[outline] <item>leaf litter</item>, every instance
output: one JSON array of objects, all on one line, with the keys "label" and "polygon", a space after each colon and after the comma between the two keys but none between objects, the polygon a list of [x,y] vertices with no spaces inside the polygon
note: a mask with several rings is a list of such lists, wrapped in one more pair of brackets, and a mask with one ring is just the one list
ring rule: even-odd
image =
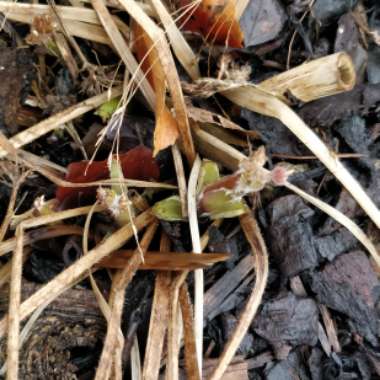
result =
[{"label": "leaf litter", "polygon": [[[378,145],[379,105],[376,6],[346,1],[228,1],[166,2],[106,1],[94,0],[65,4],[0,3],[5,28],[0,32],[1,63],[0,106],[1,203],[1,289],[6,295],[0,323],[2,372],[8,379],[48,377],[56,370],[69,378],[179,378],[181,374],[192,379],[265,378],[272,379],[289,378],[289,371],[303,378],[321,379],[359,376],[366,379],[378,373],[378,272],[379,182]],[[75,303],[69,296],[79,290],[94,298],[74,320],[69,311]],[[60,346],[60,323],[77,329],[76,341]],[[25,364],[32,351],[37,348],[42,369]],[[29,280],[45,283],[23,297]],[[84,315],[95,315],[101,323],[83,325]],[[80,341],[93,350],[85,354],[76,351]],[[46,335],[46,342],[36,338],[40,332]]]}]

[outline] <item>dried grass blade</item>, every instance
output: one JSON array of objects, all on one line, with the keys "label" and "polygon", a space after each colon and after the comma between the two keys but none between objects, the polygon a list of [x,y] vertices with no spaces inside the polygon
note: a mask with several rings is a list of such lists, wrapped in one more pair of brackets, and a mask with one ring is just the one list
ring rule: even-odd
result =
[{"label": "dried grass blade", "polygon": [[200,380],[200,371],[197,364],[198,364],[196,346],[194,331],[193,318],[193,310],[188,291],[187,285],[185,282],[180,289],[179,298],[182,314],[184,330],[184,347],[185,361],[186,375],[189,380]]},{"label": "dried grass blade", "polygon": [[[151,6],[148,4],[140,1],[136,1],[137,4],[150,16],[155,16],[155,13]],[[123,8],[119,3],[117,0],[105,0],[105,5],[110,8],[115,8],[121,10],[123,10]],[[83,3],[91,3],[91,0],[79,0]]]},{"label": "dried grass blade", "polygon": [[[52,280],[37,291],[20,305],[20,320],[24,319],[40,306],[46,303],[52,302],[55,298],[61,294],[76,282],[80,280],[87,272],[91,268],[98,262],[113,251],[118,249],[133,236],[133,231],[131,223],[119,229],[89,252],[89,254],[81,258],[58,275]],[[140,230],[155,219],[148,209],[134,219],[136,229]],[[0,322],[0,337],[4,336],[6,332],[8,315],[5,315]]]},{"label": "dried grass blade", "polygon": [[154,92],[148,81],[146,79],[144,74],[141,70],[139,65],[133,55],[123,37],[112,17],[102,0],[92,0],[92,4],[105,30],[112,42],[112,43],[133,79],[142,92],[150,107],[154,109],[156,100]]},{"label": "dried grass blade", "polygon": [[[32,20],[36,16],[50,15],[52,13],[50,5],[40,4],[18,3],[11,1],[0,1],[0,12],[3,12],[7,18],[12,14],[19,15],[23,15],[28,17]],[[91,9],[83,7],[67,6],[55,5],[55,9],[59,17],[64,20],[76,21],[80,21],[93,24],[99,24],[99,21],[97,17],[95,12]]]},{"label": "dried grass blade", "polygon": [[110,378],[111,374],[113,359],[116,355],[115,351],[121,351],[123,348],[118,346],[118,334],[121,322],[126,288],[143,261],[143,256],[140,254],[146,252],[150,243],[153,238],[158,226],[158,222],[153,222],[147,229],[141,241],[139,248],[136,249],[132,257],[125,268],[117,272],[114,277],[111,292],[109,304],[111,305],[111,315],[108,324],[106,337],[96,373],[95,380],[106,380]]},{"label": "dried grass blade", "polygon": [[[8,282],[10,278],[11,274],[12,261],[10,260],[0,268],[0,288]],[[23,263],[25,262],[28,257],[30,252],[30,248],[28,247],[27,247],[23,249]],[[1,375],[1,370],[0,372],[0,377]]]},{"label": "dried grass blade", "polygon": [[178,358],[180,349],[180,343],[182,332],[182,320],[180,312],[179,297],[179,291],[188,274],[188,271],[184,271],[176,275],[171,283],[169,316],[168,337],[168,351],[166,367],[166,373],[165,380],[177,380],[179,377],[179,362]]},{"label": "dried grass blade", "polygon": [[8,327],[7,350],[7,365],[8,367],[6,377],[7,380],[11,380],[18,379],[19,360],[20,318],[21,287],[22,279],[23,247],[23,236],[24,230],[21,224],[16,231],[16,247],[12,257],[11,275],[8,314]]},{"label": "dried grass blade", "polygon": [[289,92],[297,98],[304,102],[309,102],[320,98],[337,94],[342,92],[351,90],[354,86],[356,81],[356,75],[354,66],[350,57],[347,53],[341,52],[316,59],[274,76],[258,84],[260,88],[277,96],[285,102],[289,101],[286,97],[286,93]]},{"label": "dried grass blade", "polygon": [[[143,379],[142,374],[141,361],[140,357],[140,353],[137,335],[135,334],[133,338],[133,342],[130,355],[131,367],[131,373],[132,379],[137,380],[141,380]],[[123,378],[121,376],[120,380]],[[115,379],[115,380],[119,380],[119,379]]]},{"label": "dried grass blade", "polygon": [[96,25],[74,20],[70,21],[62,21],[63,26],[68,35],[77,37],[107,45],[112,45],[110,40],[107,35],[101,27],[102,26]]},{"label": "dried grass blade", "polygon": [[192,50],[170,14],[161,0],[150,0],[151,3],[158,16],[164,27],[170,41],[172,47],[176,56],[190,77],[194,80],[200,77],[200,73],[198,65],[198,60],[196,56]]},{"label": "dried grass blade", "polygon": [[[30,162],[29,163],[34,165],[34,167],[40,167],[54,170],[61,173],[67,173],[67,169],[66,168],[55,163],[47,159],[26,151],[19,148],[17,151],[18,155],[19,156],[26,161]],[[7,158],[12,159],[12,156]]]},{"label": "dried grass blade", "polygon": [[[28,219],[22,222],[24,229],[26,229],[48,224],[53,223],[67,219],[82,215],[86,215],[89,211],[90,212],[93,206],[85,206],[81,207],[57,212],[53,212],[49,214],[43,215]],[[105,210],[105,206],[98,205],[94,208],[94,212],[100,212]]]},{"label": "dried grass blade", "polygon": [[212,373],[210,380],[214,380],[221,379],[229,364],[232,360],[251,323],[256,312],[261,302],[267,281],[269,268],[267,250],[257,222],[251,214],[248,213],[240,217],[240,223],[244,233],[251,247],[252,253],[254,255],[256,274],[255,285],[243,311],[239,318],[238,323],[220,358],[219,357],[218,363]]},{"label": "dried grass blade", "polygon": [[[23,245],[26,246],[38,241],[50,239],[56,237],[68,235],[77,235],[81,236],[83,232],[82,227],[78,226],[73,226],[61,224],[62,225],[56,225],[45,227],[39,229],[24,233]],[[15,250],[16,244],[16,239],[14,237],[0,243],[0,257]]]},{"label": "dried grass blade", "polygon": [[176,143],[172,147],[172,153],[177,177],[177,181],[179,192],[181,202],[181,206],[182,216],[186,219],[188,214],[187,209],[187,189],[186,180],[183,163],[181,153]]},{"label": "dried grass blade", "polygon": [[363,245],[368,251],[372,257],[378,267],[380,268],[380,257],[376,247],[375,246],[363,231],[362,229],[349,218],[333,207],[315,197],[312,196],[296,186],[288,182],[284,185],[286,187],[302,197],[303,199],[317,207],[335,220],[350,231]]},{"label": "dried grass blade", "polygon": [[228,144],[219,139],[218,138],[199,128],[195,128],[194,131],[194,138],[196,142],[197,150],[205,156],[213,160],[222,164],[227,168],[233,171],[237,170],[240,162],[241,161],[248,158],[245,155]]},{"label": "dried grass blade", "polygon": [[[66,32],[69,36],[73,36],[104,44],[111,45],[111,42],[106,34],[102,28],[98,25],[84,22],[76,20],[67,20],[63,19],[62,24]],[[20,13],[6,12],[6,17],[11,20],[31,25],[34,19],[28,15]]]},{"label": "dried grass blade", "polygon": [[370,197],[368,196],[359,183],[350,173],[340,161],[334,152],[331,151],[322,141],[302,120],[297,114],[284,103],[276,97],[250,85],[245,85],[237,89],[227,90],[222,92],[228,99],[242,107],[244,107],[256,112],[278,119],[307,146],[342,184],[368,215],[378,228],[380,228],[380,211]]},{"label": "dried grass blade", "polygon": [[[143,373],[143,380],[155,380],[158,378],[165,335],[168,326],[167,323],[169,316],[170,298],[169,298],[172,275],[168,272],[163,271],[156,274],[155,286],[150,319],[148,338],[146,346]],[[166,234],[162,233],[160,244],[160,252],[167,252],[170,248],[170,241]]]},{"label": "dried grass blade", "polygon": [[[192,168],[189,179],[188,190],[188,204],[189,222],[193,251],[196,253],[200,254],[202,250],[200,236],[197,213],[197,186],[201,165],[201,159],[197,156]],[[200,371],[200,378],[202,375],[203,339],[203,306],[204,286],[203,269],[197,269],[194,274],[195,280],[195,285],[194,296],[195,300],[194,305],[194,322],[196,342],[198,363],[198,367]]]},{"label": "dried grass blade", "polygon": [[[99,106],[108,100],[120,95],[122,92],[122,88],[117,87],[103,93],[87,99],[53,115],[31,127],[17,134],[7,141],[16,149],[32,142],[68,122]],[[0,159],[7,155],[6,147],[1,146],[0,151]]]},{"label": "dried grass blade", "polygon": [[188,113],[190,118],[197,122],[201,123],[214,124],[229,130],[236,131],[243,135],[248,135],[252,137],[257,137],[259,136],[256,132],[247,130],[241,127],[234,122],[214,112],[204,109],[197,107],[192,106],[188,106]]},{"label": "dried grass blade", "polygon": [[123,184],[129,187],[157,188],[168,189],[176,189],[176,186],[164,183],[144,181],[128,179],[113,179],[103,180],[92,182],[80,183],[82,182],[70,182],[63,179],[57,176],[53,173],[45,169],[35,168],[35,171],[44,176],[50,180],[55,184],[62,187],[69,187],[76,188],[80,187],[105,186],[109,186],[117,184]]},{"label": "dried grass blade", "polygon": [[23,182],[29,174],[29,172],[25,172],[13,183],[12,190],[8,205],[7,210],[0,227],[0,243],[2,242],[10,224],[11,224],[12,217],[14,213],[14,209],[19,188]]}]

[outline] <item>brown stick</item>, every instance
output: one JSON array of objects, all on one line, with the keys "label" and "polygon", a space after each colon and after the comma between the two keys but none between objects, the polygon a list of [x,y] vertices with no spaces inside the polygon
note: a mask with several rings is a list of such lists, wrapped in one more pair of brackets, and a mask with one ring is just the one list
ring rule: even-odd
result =
[{"label": "brown stick", "polygon": [[[189,253],[167,252],[162,252],[148,251],[144,256],[144,262],[139,269],[144,270],[180,271],[183,270],[193,270],[210,266],[218,262],[227,260],[230,256],[228,254],[220,253],[205,253],[201,254]],[[98,263],[99,267],[118,269],[124,268],[128,261],[133,255],[134,251],[130,250],[125,250],[121,251],[118,251]]]}]

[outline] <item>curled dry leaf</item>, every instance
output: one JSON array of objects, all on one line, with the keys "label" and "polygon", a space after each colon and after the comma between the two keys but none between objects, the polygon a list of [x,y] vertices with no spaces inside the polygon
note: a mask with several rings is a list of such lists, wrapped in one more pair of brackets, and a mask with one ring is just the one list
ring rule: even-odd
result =
[{"label": "curled dry leaf", "polygon": [[165,75],[157,53],[155,45],[146,33],[135,21],[132,25],[134,39],[134,49],[142,68],[148,79],[156,94],[155,114],[156,120],[154,135],[154,150],[153,155],[155,156],[160,151],[174,144],[179,136],[179,130],[175,119],[166,105],[166,86]]},{"label": "curled dry leaf", "polygon": [[[118,158],[125,178],[145,180],[151,179],[158,180],[160,174],[158,165],[152,156],[152,152],[149,148],[142,146],[138,146],[125,153],[119,154]],[[68,172],[64,180],[75,183],[87,183],[109,178],[109,168],[106,160],[101,161],[82,161],[71,163],[68,167]],[[92,197],[95,195],[96,187],[87,187],[75,188],[59,186],[56,192],[56,198],[61,203],[65,201],[73,202],[78,201],[79,196],[83,197]]]},{"label": "curled dry leaf", "polygon": [[243,48],[243,35],[236,12],[236,2],[233,0],[202,0],[198,5],[190,0],[180,0],[181,9],[185,9],[184,15],[180,21],[180,25],[183,25],[185,30],[200,33],[208,42],[225,45],[230,47],[239,48]]}]

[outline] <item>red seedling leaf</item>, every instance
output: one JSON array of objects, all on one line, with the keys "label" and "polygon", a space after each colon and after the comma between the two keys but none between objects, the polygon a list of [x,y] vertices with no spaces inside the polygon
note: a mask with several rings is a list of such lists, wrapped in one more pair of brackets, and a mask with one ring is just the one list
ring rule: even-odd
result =
[{"label": "red seedling leaf", "polygon": [[[184,30],[200,33],[207,41],[235,48],[243,48],[243,34],[240,27],[239,21],[236,17],[235,6],[235,0],[203,0],[195,9],[188,12],[180,19],[179,23],[183,26]],[[192,7],[193,0],[180,0],[181,9],[188,9]]]},{"label": "red seedling leaf", "polygon": [[[124,177],[129,179],[144,180],[158,180],[160,174],[157,162],[154,160],[151,149],[144,146],[138,146],[125,153],[119,155],[120,164],[122,168]],[[73,162],[68,167],[68,171],[65,178],[66,181],[76,183],[87,183],[107,179],[109,178],[109,169],[107,165],[107,160],[90,162],[86,161]],[[65,187],[59,186],[56,191],[56,197],[59,203],[67,202],[77,204],[82,200],[93,199],[96,193],[96,187]]]},{"label": "red seedling leaf", "polygon": [[141,66],[154,90],[156,95],[156,101],[155,112],[156,122],[154,134],[154,139],[153,143],[154,147],[154,156],[160,151],[174,144],[179,136],[179,131],[176,121],[166,105],[166,86],[165,75],[155,47],[152,42],[152,41],[140,26],[136,23],[132,23],[132,29],[134,37],[134,49],[139,61],[142,62]]}]

